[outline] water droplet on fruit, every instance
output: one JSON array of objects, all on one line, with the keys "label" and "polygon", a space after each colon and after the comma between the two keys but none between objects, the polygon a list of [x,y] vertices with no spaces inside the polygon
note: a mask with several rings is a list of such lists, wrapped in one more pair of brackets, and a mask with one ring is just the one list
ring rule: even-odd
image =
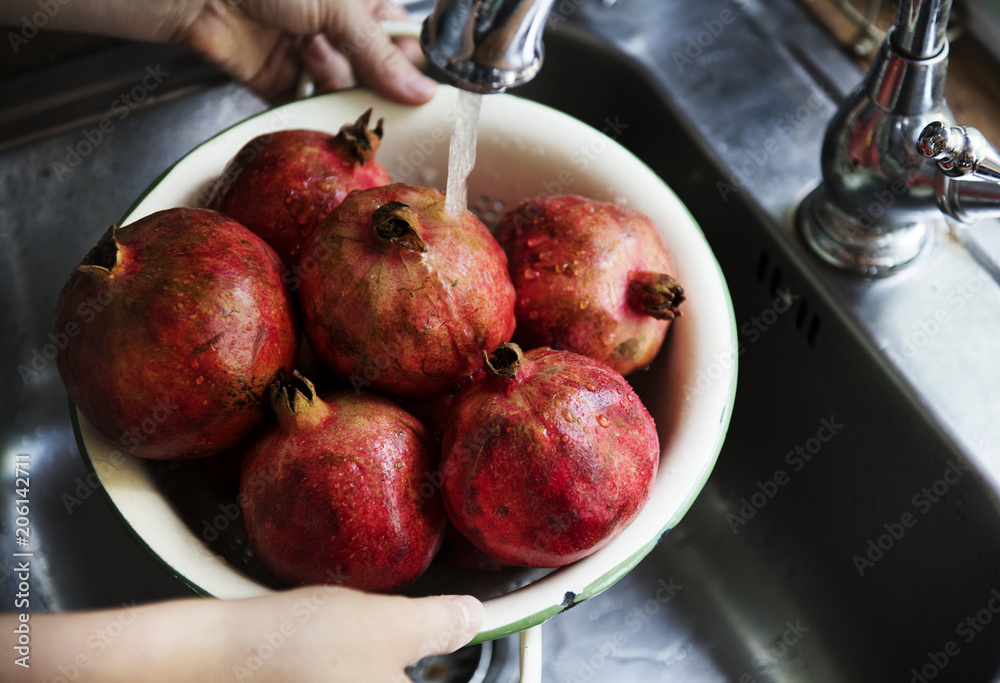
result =
[{"label": "water droplet on fruit", "polygon": [[569,436],[565,434],[563,434],[560,438],[560,440],[564,443],[568,442],[569,440]]},{"label": "water droplet on fruit", "polygon": [[589,305],[589,300],[582,300],[579,304],[579,309],[581,310],[585,310]]},{"label": "water droplet on fruit", "polygon": [[597,387],[595,384],[591,383],[586,383],[585,387],[588,391],[593,392],[597,391]]},{"label": "water droplet on fruit", "polygon": [[202,376],[200,376],[195,379],[195,383],[200,385],[204,381]]},{"label": "water droplet on fruit", "polygon": [[598,423],[603,427],[607,427],[610,425],[610,421],[605,415],[600,415],[596,418]]},{"label": "water droplet on fruit", "polygon": [[526,240],[526,247],[533,248],[549,240],[549,236],[546,234],[537,234],[530,237]]},{"label": "water droplet on fruit", "polygon": [[538,278],[540,274],[538,271],[531,268],[525,268],[523,272],[523,276],[526,280],[530,280]]},{"label": "water droplet on fruit", "polygon": [[562,415],[565,420],[572,422],[576,422],[576,417],[574,413],[571,409],[567,408],[567,409],[563,411]]},{"label": "water droplet on fruit", "polygon": [[532,310],[529,314],[529,319],[530,319],[534,320],[539,318],[540,316],[539,312],[536,310]]}]

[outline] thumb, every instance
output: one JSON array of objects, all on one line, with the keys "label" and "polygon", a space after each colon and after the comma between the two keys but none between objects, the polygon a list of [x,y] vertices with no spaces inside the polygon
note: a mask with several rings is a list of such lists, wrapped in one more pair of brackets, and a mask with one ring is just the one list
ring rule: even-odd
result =
[{"label": "thumb", "polygon": [[430,99],[434,92],[436,84],[416,67],[384,31],[377,19],[365,11],[361,3],[340,3],[328,18],[325,32],[331,44],[346,56],[362,80],[370,83],[375,90],[391,99],[412,104],[420,104]]},{"label": "thumb", "polygon": [[427,656],[450,653],[465,645],[478,633],[484,617],[484,609],[482,603],[474,597],[466,595],[451,595],[408,599],[406,614],[396,621],[399,631],[396,635],[399,647],[398,652],[405,660],[402,664],[408,664]]}]

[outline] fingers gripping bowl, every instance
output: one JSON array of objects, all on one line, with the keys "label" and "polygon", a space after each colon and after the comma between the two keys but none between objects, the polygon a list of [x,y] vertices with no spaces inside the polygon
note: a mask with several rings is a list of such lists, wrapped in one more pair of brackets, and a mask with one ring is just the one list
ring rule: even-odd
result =
[{"label": "fingers gripping bowl", "polygon": [[[655,420],[661,446],[661,457],[651,497],[636,519],[612,542],[590,556],[554,571],[512,568],[489,574],[465,574],[434,566],[407,592],[417,594],[472,592],[486,601],[486,615],[478,642],[524,630],[609,587],[636,565],[683,516],[712,470],[727,429],[735,390],[736,340],[732,307],[722,274],[702,234],[679,200],[649,168],[619,145],[588,126],[548,108],[505,94],[483,99],[476,164],[469,180],[469,207],[490,224],[508,207],[540,194],[572,193],[625,204],[650,216],[671,249],[687,296],[684,314],[671,328],[663,350],[649,368],[628,377]],[[73,416],[82,453],[101,482],[104,494],[132,533],[167,569],[200,593],[227,599],[260,595],[277,588],[253,563],[234,497],[220,498],[217,490],[204,484],[204,469],[189,463],[156,463],[129,456],[100,434],[74,407]],[[122,226],[164,208],[204,205],[206,190],[245,143],[259,134],[290,127],[335,131],[370,106],[384,119],[386,132],[377,156],[395,181],[445,188],[449,142],[456,115],[457,91],[443,86],[431,102],[416,108],[395,104],[361,89],[302,100],[250,118],[200,145],[168,170],[145,193],[121,222]]]}]

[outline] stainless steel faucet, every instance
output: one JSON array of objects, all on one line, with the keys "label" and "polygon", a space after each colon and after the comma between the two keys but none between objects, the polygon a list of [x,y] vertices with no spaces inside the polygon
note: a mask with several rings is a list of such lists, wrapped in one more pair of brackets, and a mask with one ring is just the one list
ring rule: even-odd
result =
[{"label": "stainless steel faucet", "polygon": [[[806,241],[825,261],[842,268],[874,276],[888,275],[914,261],[931,247],[934,230],[945,221],[942,212],[964,222],[987,213],[1000,214],[1000,188],[983,189],[989,168],[999,168],[996,153],[975,130],[954,127],[954,120],[943,96],[948,57],[947,24],[952,0],[904,0],[899,6],[899,14],[866,78],[844,103],[826,131],[821,158],[823,181],[799,207],[799,224]],[[971,175],[973,171],[949,172],[954,157],[968,156],[976,151],[983,160],[976,163],[979,181],[952,182],[957,175]]]},{"label": "stainless steel faucet", "polygon": [[462,89],[484,94],[497,93],[528,81],[537,74],[543,59],[542,32],[554,0],[436,0],[434,8],[423,23],[420,42],[428,61],[452,84]]}]

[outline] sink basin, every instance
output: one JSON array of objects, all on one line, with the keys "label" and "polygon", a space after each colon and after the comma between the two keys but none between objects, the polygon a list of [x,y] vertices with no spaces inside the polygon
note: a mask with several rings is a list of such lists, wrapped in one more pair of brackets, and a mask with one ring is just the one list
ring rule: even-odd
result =
[{"label": "sink basin", "polygon": [[[861,77],[790,1],[669,3],[641,0],[611,5],[575,1],[556,4],[541,75],[515,93],[553,106],[608,134],[642,159],[672,187],[702,227],[730,285],[740,342],[738,391],[727,439],[712,475],[684,519],[634,571],[611,588],[544,624],[546,681],[992,681],[999,674],[1000,526],[993,455],[1000,452],[988,420],[954,408],[966,396],[989,407],[994,370],[947,371],[954,382],[940,391],[925,388],[936,367],[950,368],[963,337],[961,315],[975,307],[983,321],[1000,318],[995,283],[987,268],[967,256],[960,240],[942,239],[924,270],[879,283],[847,278],[811,259],[794,231],[794,209],[819,179],[819,143],[837,102]],[[13,456],[29,454],[38,498],[31,515],[38,546],[32,609],[90,608],[190,594],[137,549],[99,498],[75,449],[65,396],[47,352],[50,313],[66,273],[160,171],[213,133],[264,107],[239,87],[225,84],[137,110],[67,175],[52,170],[83,137],[81,130],[58,133],[0,155],[0,269],[8,327],[3,333],[5,394],[1,398],[3,485],[13,487]],[[723,354],[701,369],[689,392],[704,390],[732,361]],[[601,164],[601,145],[580,149],[579,164]],[[15,591],[6,559],[0,587],[9,606]],[[896,302],[912,300],[928,306],[902,320]],[[6,558],[14,546],[11,519],[0,528]],[[952,323],[932,326],[938,309],[949,311]],[[951,280],[940,273],[952,262],[958,270]]]},{"label": "sink basin", "polygon": [[[740,340],[738,394],[728,437],[712,477],[682,523],[625,583],[546,626],[554,680],[586,680],[590,671],[600,671],[597,680],[686,680],[878,681],[897,680],[994,680],[1000,661],[990,623],[999,609],[997,533],[999,520],[994,485],[927,414],[926,409],[859,334],[809,273],[822,267],[802,258],[787,221],[801,195],[789,194],[785,211],[768,211],[732,184],[733,172],[694,136],[683,135],[699,125],[653,94],[664,90],[653,69],[634,57],[563,29],[546,38],[548,61],[539,78],[518,91],[606,130],[651,166],[676,191],[704,230],[731,286]],[[813,166],[800,180],[803,193],[818,177],[820,126]],[[830,104],[823,98],[809,116],[819,125]]]}]

